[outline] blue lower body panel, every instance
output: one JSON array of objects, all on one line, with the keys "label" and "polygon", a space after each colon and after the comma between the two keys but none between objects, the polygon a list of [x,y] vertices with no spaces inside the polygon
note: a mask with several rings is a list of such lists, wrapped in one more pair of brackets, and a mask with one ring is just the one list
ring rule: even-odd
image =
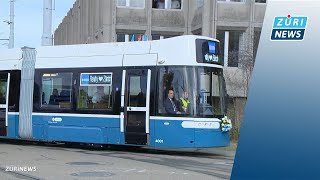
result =
[{"label": "blue lower body panel", "polygon": [[18,133],[19,119],[19,115],[9,114],[8,117],[8,134],[7,138],[15,139],[18,138]]},{"label": "blue lower body panel", "polygon": [[[77,115],[73,116],[69,115],[49,114],[43,114],[39,115],[32,115],[33,124],[32,128],[33,140],[48,141],[81,142],[82,143],[113,144],[124,145],[124,133],[120,131],[120,118],[117,116]],[[155,117],[151,117],[150,122],[150,130],[148,146],[159,148],[189,148],[212,147],[229,146],[229,133],[222,132],[219,128],[219,120],[215,119],[198,120],[196,119],[184,118]],[[19,139],[19,117],[17,114],[13,115],[12,114],[8,116],[8,136],[3,138]]]},{"label": "blue lower body panel", "polygon": [[48,126],[48,140],[51,141],[58,141],[79,142],[86,142],[104,144],[108,143],[107,138],[107,133],[106,128],[86,127],[80,127],[60,126]]},{"label": "blue lower body panel", "polygon": [[86,117],[66,116],[53,116],[33,115],[33,138],[37,140],[59,141],[72,142],[90,143],[105,144],[120,144],[121,139],[120,134],[120,119],[116,117],[101,117],[93,115],[92,116],[88,115]]},{"label": "blue lower body panel", "polygon": [[190,148],[211,147],[215,147],[228,146],[229,142],[230,134],[227,132],[222,132],[219,127],[220,127],[219,122],[215,121],[207,121],[201,122],[203,121],[183,120],[164,120],[154,119],[151,124],[154,124],[155,128],[154,136],[150,138],[153,143],[153,147],[166,148]]},{"label": "blue lower body panel", "polygon": [[199,148],[212,147],[218,147],[229,146],[229,144],[230,134],[226,132],[222,132],[219,130],[196,129],[195,132],[195,147]]}]

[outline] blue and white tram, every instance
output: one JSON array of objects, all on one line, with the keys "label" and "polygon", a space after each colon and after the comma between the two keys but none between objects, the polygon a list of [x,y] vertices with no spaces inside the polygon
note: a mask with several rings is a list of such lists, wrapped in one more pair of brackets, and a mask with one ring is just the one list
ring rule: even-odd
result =
[{"label": "blue and white tram", "polygon": [[[229,132],[223,132],[220,127],[221,118],[226,114],[226,90],[223,78],[223,69],[222,62],[218,59],[219,49],[219,44],[217,40],[199,36],[181,36],[163,40],[155,41],[75,45],[32,48],[26,48],[0,51],[0,138],[42,141],[76,142],[85,143],[148,146],[158,148],[191,148],[229,146]],[[165,101],[168,97],[169,88],[175,93],[175,98],[179,99],[184,92],[188,92],[188,112],[177,114],[170,114],[166,112]]]}]

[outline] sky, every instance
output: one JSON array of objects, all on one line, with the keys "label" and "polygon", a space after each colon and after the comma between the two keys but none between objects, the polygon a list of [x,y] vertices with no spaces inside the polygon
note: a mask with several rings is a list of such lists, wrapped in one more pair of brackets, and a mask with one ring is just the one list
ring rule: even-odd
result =
[{"label": "sky", "polygon": [[[14,47],[19,48],[25,46],[33,47],[37,47],[41,45],[41,41],[43,26],[43,0],[15,0],[15,36]],[[53,0],[53,4],[55,4],[52,21],[53,25],[52,31],[54,31],[62,21],[67,14],[67,13],[73,5],[76,0]],[[10,27],[4,21],[10,21],[10,0],[0,0],[0,39],[8,39],[9,35]],[[8,41],[4,41],[0,40],[0,49],[7,48]]]}]

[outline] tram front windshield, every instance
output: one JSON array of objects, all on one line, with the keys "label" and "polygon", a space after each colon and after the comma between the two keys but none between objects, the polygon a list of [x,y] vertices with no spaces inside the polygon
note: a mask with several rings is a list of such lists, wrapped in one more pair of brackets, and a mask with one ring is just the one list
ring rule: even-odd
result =
[{"label": "tram front windshield", "polygon": [[[224,99],[225,91],[223,78],[223,74],[221,69],[210,67],[195,67],[179,66],[173,67],[161,67],[159,72],[159,76],[158,103],[158,111],[159,115],[169,116],[173,115],[174,116],[203,117],[215,117],[220,116],[224,114]],[[174,95],[174,99],[178,107],[177,108],[182,114],[175,114],[171,112],[166,112],[165,104],[168,97],[168,91],[173,89]]]}]

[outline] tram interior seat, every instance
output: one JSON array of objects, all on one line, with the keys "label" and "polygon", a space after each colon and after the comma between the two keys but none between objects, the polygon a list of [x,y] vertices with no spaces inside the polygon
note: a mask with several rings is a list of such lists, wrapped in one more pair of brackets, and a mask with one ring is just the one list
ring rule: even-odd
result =
[{"label": "tram interior seat", "polygon": [[70,91],[66,90],[62,90],[60,94],[60,101],[63,102],[69,102],[70,100]]},{"label": "tram interior seat", "polygon": [[64,90],[62,90],[59,95],[53,94],[55,95],[51,95],[49,101],[49,105],[58,105],[62,108],[69,108],[71,106],[70,102],[71,94],[70,96],[70,91]]},{"label": "tram interior seat", "polygon": [[49,104],[52,105],[58,105],[59,103],[59,96],[51,95],[50,97]]},{"label": "tram interior seat", "polygon": [[59,101],[59,106],[62,108],[69,108],[71,106],[70,102],[71,96],[70,91],[66,90],[62,90],[60,94]]}]

